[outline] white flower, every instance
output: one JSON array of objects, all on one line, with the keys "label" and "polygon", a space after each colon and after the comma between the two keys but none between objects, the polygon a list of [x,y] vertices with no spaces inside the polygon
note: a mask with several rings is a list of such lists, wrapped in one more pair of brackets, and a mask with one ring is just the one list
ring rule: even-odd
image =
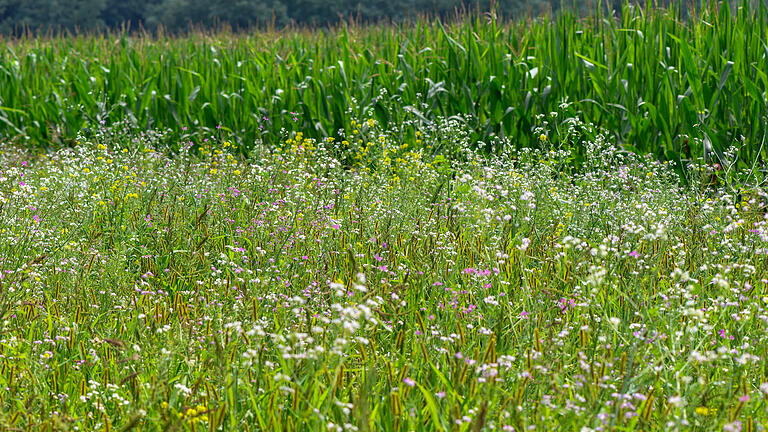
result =
[{"label": "white flower", "polygon": [[679,396],[671,396],[668,401],[670,405],[672,405],[678,408],[683,408],[686,404],[685,399]]},{"label": "white flower", "polygon": [[192,394],[192,390],[184,385],[180,383],[177,383],[173,386],[177,389],[183,394],[186,396],[190,396]]}]

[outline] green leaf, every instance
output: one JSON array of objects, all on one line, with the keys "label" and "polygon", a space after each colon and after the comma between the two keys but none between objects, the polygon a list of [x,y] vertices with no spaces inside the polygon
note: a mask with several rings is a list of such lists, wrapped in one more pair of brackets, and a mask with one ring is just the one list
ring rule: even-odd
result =
[{"label": "green leaf", "polygon": [[419,383],[416,383],[426,401],[426,406],[430,413],[432,421],[433,430],[447,430],[446,426],[443,422],[439,409],[432,395],[424,386]]}]

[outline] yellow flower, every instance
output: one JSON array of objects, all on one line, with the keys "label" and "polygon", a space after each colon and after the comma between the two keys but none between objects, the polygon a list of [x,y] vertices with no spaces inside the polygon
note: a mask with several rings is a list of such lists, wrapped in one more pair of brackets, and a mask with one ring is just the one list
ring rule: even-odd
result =
[{"label": "yellow flower", "polygon": [[700,406],[695,409],[696,414],[702,415],[703,416],[707,416],[716,412],[716,409],[713,408],[711,409],[704,406]]},{"label": "yellow flower", "polygon": [[546,142],[547,136],[545,134],[541,134],[539,137],[540,141],[544,142],[545,140]]}]

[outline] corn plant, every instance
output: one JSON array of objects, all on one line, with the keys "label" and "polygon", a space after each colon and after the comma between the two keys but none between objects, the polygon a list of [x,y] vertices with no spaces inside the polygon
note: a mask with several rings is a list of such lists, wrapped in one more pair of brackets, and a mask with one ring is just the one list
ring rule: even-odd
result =
[{"label": "corn plant", "polygon": [[[538,116],[560,111],[566,117],[577,116],[609,131],[626,149],[678,161],[703,157],[712,160],[733,143],[742,147],[742,161],[754,162],[765,158],[768,75],[768,44],[765,7],[744,5],[736,10],[713,2],[683,19],[679,6],[666,10],[625,5],[619,18],[600,12],[581,18],[571,14],[516,21],[495,20],[494,14],[467,16],[450,23],[420,19],[403,25],[341,26],[330,29],[292,29],[251,34],[208,34],[200,32],[183,37],[117,34],[4,41],[0,47],[0,134],[38,147],[70,142],[81,130],[126,119],[138,127],[168,129],[176,140],[190,133],[207,133],[219,126],[234,133],[245,150],[260,142],[277,145],[284,138],[280,130],[298,127],[310,138],[336,137],[352,117],[371,114],[384,126],[414,119],[429,124],[439,117],[453,117],[465,123],[476,141],[485,143],[497,137],[509,137],[516,147],[535,146],[539,138],[534,133]],[[572,111],[563,113],[558,107],[567,97]]]}]

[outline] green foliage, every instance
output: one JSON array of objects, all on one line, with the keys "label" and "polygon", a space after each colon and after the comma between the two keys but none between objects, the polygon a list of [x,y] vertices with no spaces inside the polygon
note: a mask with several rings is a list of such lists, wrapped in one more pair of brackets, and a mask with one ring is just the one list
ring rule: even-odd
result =
[{"label": "green foliage", "polygon": [[[38,146],[65,143],[86,125],[127,120],[139,128],[168,128],[177,142],[190,131],[208,133],[220,125],[233,132],[245,150],[260,142],[279,144],[283,128],[297,123],[307,137],[337,136],[351,117],[371,114],[384,126],[414,120],[428,125],[437,119],[453,117],[465,123],[480,147],[504,137],[516,147],[537,146],[540,117],[560,110],[556,123],[578,116],[610,131],[627,149],[682,163],[701,157],[717,162],[725,149],[737,144],[742,165],[765,161],[768,72],[766,10],[743,7],[735,11],[714,4],[689,21],[679,18],[680,10],[641,9],[626,5],[620,19],[597,15],[580,19],[571,14],[530,21],[503,21],[480,15],[451,24],[422,19],[407,25],[345,26],[333,29],[212,35],[193,34],[186,38],[111,36],[12,41],[0,47],[0,133]],[[230,17],[224,2],[214,1],[195,9],[188,0],[167,0],[178,6],[166,19],[179,22]],[[266,14],[253,3],[252,19]],[[559,108],[566,98],[568,109]]]},{"label": "green foliage", "polygon": [[[768,350],[768,225],[765,189],[756,188],[738,198],[722,187],[680,186],[671,165],[620,151],[602,136],[584,142],[576,134],[591,127],[575,120],[565,142],[488,157],[473,150],[471,138],[459,121],[449,119],[405,137],[415,124],[394,124],[385,129],[372,117],[349,122],[342,140],[312,140],[288,129],[283,151],[264,148],[241,160],[224,131],[170,155],[159,133],[132,128],[129,123],[96,128],[73,148],[38,155],[9,146],[0,146],[0,282],[0,428],[13,430],[270,431],[579,431],[758,430],[768,405],[765,355]],[[583,171],[565,175],[560,171],[576,144],[583,146]],[[454,157],[430,156],[429,149],[451,143]],[[370,142],[365,147],[351,148],[363,136]]]},{"label": "green foliage", "polygon": [[124,25],[131,29],[136,30],[145,22],[148,12],[154,7],[158,0],[107,0],[107,5],[101,13],[101,16],[108,28],[113,29],[119,29]]},{"label": "green foliage", "polygon": [[[234,28],[245,29],[255,26],[275,25],[282,26],[291,23],[318,25],[336,24],[339,20],[352,19],[369,21],[390,20],[400,20],[421,13],[444,16],[460,11],[477,9],[490,10],[492,2],[485,0],[479,1],[457,0],[379,0],[371,1],[349,0],[213,0],[28,0],[0,0],[0,21],[7,24],[0,27],[0,34],[18,34],[26,30],[37,31],[72,31],[76,29],[83,31],[103,30],[104,25],[113,30],[127,26],[135,30],[142,27],[154,30],[162,26],[165,31],[179,32],[188,30],[190,25],[218,28],[225,25]],[[548,1],[503,0],[493,4],[507,16],[531,12],[537,14],[550,8]]]},{"label": "green foliage", "polygon": [[288,18],[285,5],[278,0],[265,1],[261,0],[240,0],[236,1],[216,0],[202,2],[191,0],[166,0],[153,8],[146,22],[151,29],[160,26],[170,30],[188,30],[194,27],[202,26],[215,28],[225,24],[237,29],[246,29],[256,26],[264,26],[268,24],[283,25],[288,22]]},{"label": "green foliage", "polygon": [[104,24],[100,15],[107,7],[107,0],[79,0],[75,1],[61,0],[0,0],[0,34],[11,34],[26,31],[50,30],[63,31],[78,31],[98,30],[102,28]]}]

